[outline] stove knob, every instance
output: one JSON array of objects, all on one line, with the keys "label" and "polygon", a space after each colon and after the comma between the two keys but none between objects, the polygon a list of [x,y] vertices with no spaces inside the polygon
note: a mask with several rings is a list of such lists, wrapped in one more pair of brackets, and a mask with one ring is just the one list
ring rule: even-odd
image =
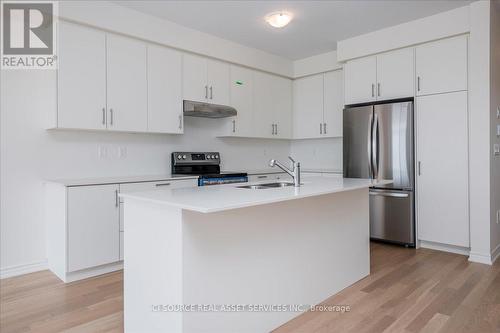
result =
[{"label": "stove knob", "polygon": [[213,158],[211,159],[215,159],[215,155],[210,156]]},{"label": "stove knob", "polygon": [[182,155],[178,155],[177,157],[179,160],[182,159]]},{"label": "stove knob", "polygon": [[188,157],[185,155],[183,155],[182,158],[185,159]]},{"label": "stove knob", "polygon": [[210,155],[205,156],[208,158],[206,159],[210,159],[211,158]]},{"label": "stove knob", "polygon": [[215,158],[218,159],[219,157],[219,155],[215,155]]}]

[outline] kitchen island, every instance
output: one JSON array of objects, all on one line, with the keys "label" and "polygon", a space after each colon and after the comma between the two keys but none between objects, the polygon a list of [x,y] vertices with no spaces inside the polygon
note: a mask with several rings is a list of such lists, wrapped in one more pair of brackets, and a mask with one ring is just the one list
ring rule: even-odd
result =
[{"label": "kitchen island", "polygon": [[125,234],[124,265],[124,310],[125,332],[267,332],[277,327],[369,274],[369,207],[368,188],[373,185],[371,180],[316,177],[304,179],[302,186],[259,189],[240,188],[243,184],[235,184],[131,193],[121,195],[124,199]]}]

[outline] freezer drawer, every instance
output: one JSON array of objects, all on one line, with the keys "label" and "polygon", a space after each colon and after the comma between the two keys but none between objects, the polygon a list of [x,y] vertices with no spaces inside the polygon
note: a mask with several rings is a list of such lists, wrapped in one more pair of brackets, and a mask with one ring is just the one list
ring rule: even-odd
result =
[{"label": "freezer drawer", "polygon": [[414,200],[414,195],[412,191],[400,191],[378,190],[371,189],[370,192],[370,237],[373,239],[397,243],[411,246],[415,246]]}]

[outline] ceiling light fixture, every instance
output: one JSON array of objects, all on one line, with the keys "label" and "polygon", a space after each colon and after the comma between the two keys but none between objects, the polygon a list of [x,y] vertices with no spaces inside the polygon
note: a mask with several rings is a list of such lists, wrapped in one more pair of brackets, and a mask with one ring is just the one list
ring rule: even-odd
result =
[{"label": "ceiling light fixture", "polygon": [[266,22],[272,26],[276,28],[281,28],[285,26],[292,20],[293,16],[292,14],[287,12],[281,11],[277,12],[275,12],[268,14],[265,18]]}]

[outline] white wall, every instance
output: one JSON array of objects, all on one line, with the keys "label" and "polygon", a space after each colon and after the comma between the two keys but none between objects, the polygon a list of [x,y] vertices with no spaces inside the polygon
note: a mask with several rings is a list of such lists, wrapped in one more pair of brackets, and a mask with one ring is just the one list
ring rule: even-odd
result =
[{"label": "white wall", "polygon": [[490,242],[490,185],[490,77],[490,30],[490,1],[479,1],[470,4],[470,24],[469,53],[469,174],[470,190],[469,194],[470,200],[470,240],[471,254],[470,259],[474,261],[489,262],[491,249]]},{"label": "white wall", "polygon": [[297,160],[301,162],[301,167],[304,169],[329,169],[337,171],[342,171],[342,138],[323,138],[321,139],[317,139],[295,140],[291,142],[290,154]]},{"label": "white wall", "polygon": [[466,33],[470,31],[469,17],[470,13],[469,6],[466,6],[405,23],[372,32],[337,42],[337,51],[338,61],[343,62],[352,59],[396,49],[410,46],[430,41]]},{"label": "white wall", "polygon": [[[500,125],[500,119],[497,118],[497,108],[500,108],[500,1],[493,1],[491,7],[491,25],[490,30],[491,34],[490,38],[491,42],[491,69],[490,76],[491,82],[490,95],[491,101],[490,105],[491,111],[491,149],[493,149],[493,144],[500,144],[500,138],[496,136],[497,125]],[[500,156],[495,156],[491,158],[491,211],[491,251],[500,251],[500,225],[496,220],[496,211],[500,209]]]},{"label": "white wall", "polygon": [[337,60],[337,51],[332,51],[325,53],[321,54],[298,60],[293,62],[294,78],[298,78],[306,76],[325,72],[335,70],[341,69],[342,65]]},{"label": "white wall", "polygon": [[[22,265],[44,262],[46,257],[45,248],[45,228],[43,218],[43,180],[49,178],[71,178],[152,174],[164,174],[170,170],[170,152],[176,150],[217,150],[221,152],[224,168],[233,170],[265,169],[270,158],[286,159],[290,148],[290,141],[282,140],[239,139],[234,138],[220,139],[215,138],[221,120],[185,118],[185,135],[166,135],[111,133],[75,131],[47,131],[43,129],[44,114],[46,110],[55,108],[56,95],[55,72],[48,70],[32,71],[18,70],[14,71],[2,71],[1,75],[0,154],[1,158],[0,173],[1,192],[0,231],[0,266],[2,270]],[[107,147],[111,155],[106,159],[98,159],[98,148],[101,144]],[[117,159],[118,147],[127,147],[126,159]]]}]

